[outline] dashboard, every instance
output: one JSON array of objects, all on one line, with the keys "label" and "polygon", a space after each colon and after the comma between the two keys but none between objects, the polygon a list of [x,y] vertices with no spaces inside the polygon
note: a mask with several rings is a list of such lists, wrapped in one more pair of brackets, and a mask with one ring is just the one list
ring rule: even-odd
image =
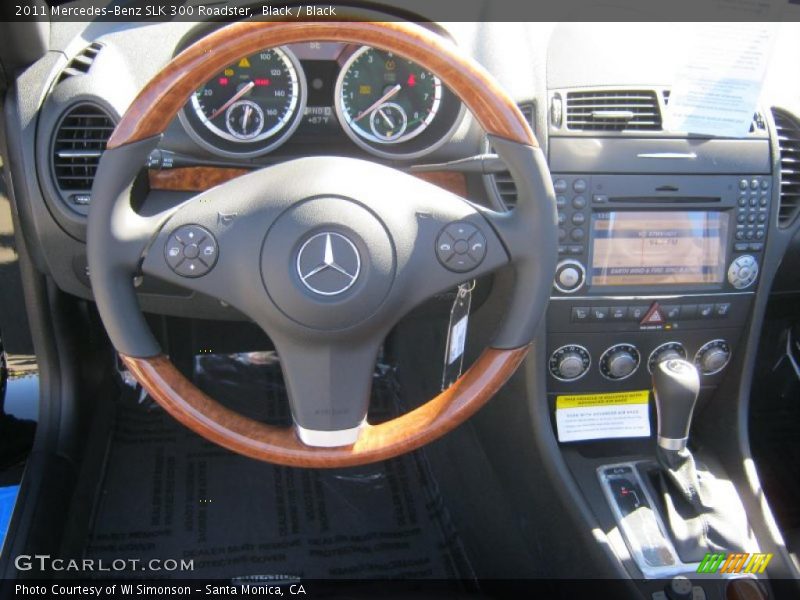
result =
[{"label": "dashboard", "polygon": [[[548,390],[553,394],[646,385],[652,362],[666,351],[697,361],[710,387],[720,382],[749,322],[757,292],[771,282],[794,232],[800,205],[790,164],[798,142],[796,83],[785,85],[785,64],[771,74],[779,92],[757,109],[749,134],[740,140],[691,136],[666,130],[664,120],[677,60],[669,48],[669,29],[661,25],[604,25],[513,23],[450,23],[426,25],[474,56],[512,93],[548,155],[556,195],[560,256],[547,320]],[[370,47],[342,43],[314,42],[264,49],[227,66],[194,92],[142,169],[142,212],[156,211],[254,169],[302,156],[329,155],[363,158],[404,170],[496,210],[514,209],[516,188],[469,113],[438,78],[410,61]],[[53,34],[57,47],[22,74],[7,110],[8,132],[18,132],[18,180],[27,184],[23,223],[37,241],[35,258],[65,292],[91,299],[84,244],[94,174],[110,132],[140,88],[182,50],[220,24],[174,23],[62,23]],[[139,289],[142,306],[153,313],[235,320],[242,318],[229,306],[159,281],[142,280]]]},{"label": "dashboard", "polygon": [[[649,391],[654,366],[666,358],[684,358],[696,364],[701,380],[698,414],[714,397],[726,401],[749,387],[761,327],[771,290],[800,298],[800,82],[795,65],[800,49],[796,26],[782,30],[749,132],[738,139],[693,135],[669,130],[664,124],[679,63],[673,26],[668,24],[428,23],[491,72],[519,106],[545,152],[552,177],[558,233],[558,260],[545,322],[532,349],[537,388],[528,400],[543,407],[555,431],[558,399]],[[513,211],[518,199],[515,184],[484,133],[450,90],[432,73],[407,60],[370,47],[340,43],[316,42],[272,48],[237,59],[195,90],[147,160],[133,189],[144,217],[178,206],[199,193],[252,171],[305,156],[342,156],[364,159],[410,173],[495,211]],[[54,23],[50,51],[20,73],[6,97],[4,120],[19,223],[36,266],[64,293],[88,300],[93,299],[85,242],[93,179],[112,131],[141,88],[185,48],[220,25],[215,23]],[[150,314],[229,322],[247,320],[231,306],[173,283],[185,275],[174,268],[172,283],[142,276],[135,281],[142,310]],[[601,456],[619,454],[600,434],[558,447],[593,486]],[[502,276],[477,282],[473,306],[481,319],[500,321],[488,292],[503,289]],[[452,296],[433,300],[444,320],[453,304]],[[644,439],[624,441],[633,454],[649,452]],[[215,264],[198,257],[201,272],[184,276],[204,276]],[[214,258],[226,249],[212,244],[207,252]],[[218,211],[219,224],[237,216]],[[170,247],[155,249],[169,257]]]}]

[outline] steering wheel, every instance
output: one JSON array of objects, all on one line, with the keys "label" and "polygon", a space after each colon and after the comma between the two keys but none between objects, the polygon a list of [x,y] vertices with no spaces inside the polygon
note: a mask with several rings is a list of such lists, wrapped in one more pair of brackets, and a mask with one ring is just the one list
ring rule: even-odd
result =
[{"label": "steering wheel", "polygon": [[[378,461],[411,451],[445,434],[473,414],[496,393],[523,360],[546,307],[556,262],[556,222],[554,194],[545,158],[518,107],[485,70],[450,43],[418,25],[404,22],[237,22],[208,35],[175,57],[138,95],[117,126],[98,167],[88,225],[87,250],[94,297],[110,339],[133,376],[174,418],[205,438],[240,454],[277,464],[311,467],[342,467]],[[261,169],[205,191],[170,210],[154,215],[138,214],[132,201],[133,183],[164,130],[196,89],[232,62],[265,48],[310,41],[336,41],[369,45],[411,59],[438,76],[468,107],[511,172],[518,191],[518,204],[512,213],[493,212],[406,173],[366,161],[337,157],[302,158]],[[199,390],[163,355],[138,306],[133,280],[140,273],[222,300],[245,314],[271,337],[279,354],[294,425],[288,428],[272,427],[229,410]],[[374,364],[383,339],[402,316],[427,298],[507,265],[514,267],[514,282],[502,323],[489,346],[452,386],[412,412],[373,426],[366,422]],[[187,258],[202,252],[207,259],[195,274],[186,267],[173,271],[175,247]],[[460,253],[454,262],[436,255],[445,241]]]}]

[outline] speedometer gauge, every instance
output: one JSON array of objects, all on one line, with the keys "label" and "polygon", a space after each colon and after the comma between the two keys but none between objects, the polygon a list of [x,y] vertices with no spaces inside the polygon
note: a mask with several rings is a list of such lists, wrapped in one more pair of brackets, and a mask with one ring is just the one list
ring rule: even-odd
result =
[{"label": "speedometer gauge", "polygon": [[281,143],[298,126],[305,102],[305,81],[296,58],[287,49],[273,48],[242,58],[224,69],[195,92],[180,115],[191,135],[203,145],[217,153],[239,156],[250,156],[266,152]]},{"label": "speedometer gauge", "polygon": [[436,116],[442,97],[442,86],[439,78],[412,61],[387,52],[368,47],[363,47],[352,55],[343,67],[337,86],[336,108],[340,118],[357,137],[375,144],[398,144],[412,139],[426,130]]}]

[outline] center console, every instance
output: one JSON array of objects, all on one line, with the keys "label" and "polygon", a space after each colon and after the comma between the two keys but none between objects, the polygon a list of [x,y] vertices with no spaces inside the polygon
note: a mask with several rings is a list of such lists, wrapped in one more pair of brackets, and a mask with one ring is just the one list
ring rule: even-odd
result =
[{"label": "center console", "polygon": [[558,407],[586,407],[586,423],[611,424],[596,416],[614,405],[619,416],[621,403],[643,412],[652,426],[639,428],[628,440],[625,433],[588,432],[582,437],[558,435],[564,458],[606,532],[616,526],[623,544],[614,551],[653,599],[678,594],[673,590],[664,591],[657,581],[666,577],[686,587],[683,597],[703,598],[712,588],[701,572],[703,540],[691,534],[678,540],[675,530],[690,530],[697,513],[681,521],[670,512],[672,504],[684,502],[680,485],[699,485],[708,504],[700,507],[701,521],[718,523],[720,549],[759,551],[746,533],[734,543],[734,533],[748,528],[735,488],[725,488],[726,476],[716,465],[696,464],[688,441],[691,409],[686,417],[686,437],[662,440],[663,417],[674,403],[674,394],[662,394],[657,428],[652,375],[669,363],[695,375],[693,407],[709,400],[726,377],[736,375],[730,365],[745,346],[744,335],[751,316],[770,229],[777,216],[768,139],[726,140],[663,139],[655,146],[650,139],[602,137],[553,137],[550,146],[550,161],[558,213],[559,257],[547,315],[547,395],[554,428],[559,429]]},{"label": "center console", "polygon": [[750,172],[733,175],[702,175],[567,173],[554,175],[559,224],[559,257],[548,318],[549,390],[555,393],[618,390],[624,385],[634,389],[648,388],[653,365],[666,356],[685,358],[695,363],[703,376],[703,385],[712,384],[723,374],[750,311],[754,289],[757,284],[770,219],[772,179],[767,173]]}]

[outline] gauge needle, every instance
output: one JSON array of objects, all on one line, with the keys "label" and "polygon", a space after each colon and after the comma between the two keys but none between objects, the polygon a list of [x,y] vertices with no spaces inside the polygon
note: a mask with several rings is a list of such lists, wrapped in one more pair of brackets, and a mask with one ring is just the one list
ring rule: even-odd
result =
[{"label": "gauge needle", "polygon": [[395,95],[401,90],[401,85],[397,83],[396,85],[364,111],[361,112],[353,121],[358,121],[372,112],[378,107],[387,101]]},{"label": "gauge needle", "polygon": [[378,113],[385,121],[389,126],[390,128],[394,128],[394,124],[392,120],[387,116],[383,109],[378,109]]},{"label": "gauge needle", "polygon": [[211,121],[217,117],[221,114],[225,112],[229,106],[239,99],[252,89],[255,85],[255,81],[250,81],[235,94],[224,104],[212,114],[209,118]]},{"label": "gauge needle", "polygon": [[245,108],[243,118],[242,129],[245,134],[247,132],[247,128],[250,118],[252,111],[252,107],[247,103],[244,108]]}]

